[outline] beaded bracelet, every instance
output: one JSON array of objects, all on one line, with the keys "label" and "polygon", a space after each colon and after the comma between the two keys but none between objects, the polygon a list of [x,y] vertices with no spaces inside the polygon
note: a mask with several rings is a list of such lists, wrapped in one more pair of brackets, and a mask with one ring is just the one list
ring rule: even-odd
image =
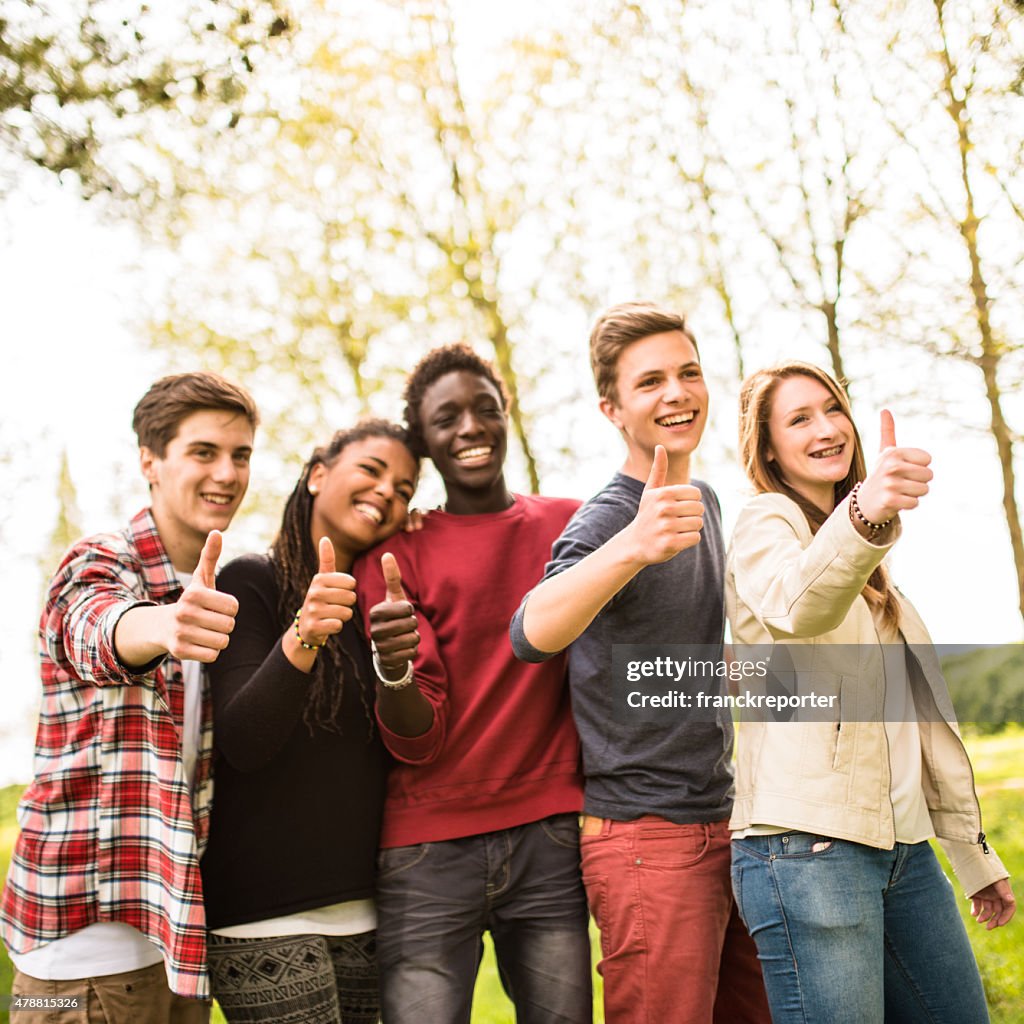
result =
[{"label": "beaded bracelet", "polygon": [[325,645],[326,640],[319,644],[311,644],[306,642],[301,635],[299,628],[299,622],[302,610],[301,606],[300,609],[296,612],[294,620],[294,632],[302,648],[306,650],[317,651]]},{"label": "beaded bracelet", "polygon": [[873,539],[892,522],[895,516],[893,516],[881,523],[873,523],[865,517],[860,508],[857,497],[861,485],[859,481],[850,492],[849,511],[851,522],[859,522],[869,530],[869,539]]}]

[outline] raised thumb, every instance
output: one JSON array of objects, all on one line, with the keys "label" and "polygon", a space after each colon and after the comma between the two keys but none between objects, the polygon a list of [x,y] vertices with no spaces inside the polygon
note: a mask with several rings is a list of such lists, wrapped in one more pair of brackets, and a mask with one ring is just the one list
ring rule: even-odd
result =
[{"label": "raised thumb", "polygon": [[319,562],[318,572],[321,574],[336,572],[336,559],[335,550],[332,542],[329,537],[324,536],[320,539],[318,548]]},{"label": "raised thumb", "polygon": [[217,530],[212,530],[208,535],[201,553],[193,578],[193,582],[212,589],[216,587],[216,571],[217,563],[222,552],[223,542],[222,534]]},{"label": "raised thumb", "polygon": [[883,409],[881,413],[880,450],[897,446],[896,445],[894,418],[889,410]]},{"label": "raised thumb", "polygon": [[392,553],[388,552],[381,555],[381,564],[388,600],[394,602],[407,600],[401,584],[401,576],[397,561]]},{"label": "raised thumb", "polygon": [[668,465],[667,453],[665,448],[660,444],[655,447],[651,470],[647,481],[645,485],[645,491],[664,486],[667,477]]}]

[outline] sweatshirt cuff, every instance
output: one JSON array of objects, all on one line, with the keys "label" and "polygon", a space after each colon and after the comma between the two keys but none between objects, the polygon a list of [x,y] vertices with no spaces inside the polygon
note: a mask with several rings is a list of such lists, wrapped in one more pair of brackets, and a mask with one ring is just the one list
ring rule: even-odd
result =
[{"label": "sweatshirt cuff", "polygon": [[166,652],[158,655],[142,666],[130,666],[125,664],[118,653],[114,639],[117,626],[123,616],[134,609],[142,607],[158,607],[157,603],[150,600],[140,599],[121,602],[105,612],[98,632],[102,639],[101,652],[101,659],[109,677],[113,681],[128,684],[136,683],[149,677],[161,666],[168,656]]},{"label": "sweatshirt cuff", "polygon": [[383,722],[378,711],[376,716],[382,739],[389,752],[398,760],[410,764],[426,764],[432,762],[440,751],[443,737],[435,708],[434,720],[430,728],[421,735],[413,737],[402,736],[390,730]]}]

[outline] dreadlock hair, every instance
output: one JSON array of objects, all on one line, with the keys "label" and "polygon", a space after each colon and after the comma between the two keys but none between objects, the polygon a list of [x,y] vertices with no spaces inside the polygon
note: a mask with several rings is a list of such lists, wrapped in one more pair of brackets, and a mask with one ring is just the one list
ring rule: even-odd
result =
[{"label": "dreadlock hair", "polygon": [[[829,516],[786,482],[776,460],[769,459],[769,423],[774,395],[781,381],[796,376],[804,376],[821,384],[836,400],[853,429],[854,449],[849,471],[844,479],[835,483],[833,489],[835,506],[867,475],[862,442],[853,420],[851,407],[844,387],[823,370],[812,364],[792,360],[752,373],[740,387],[740,455],[745,471],[759,493],[776,492],[784,494],[801,508],[814,535]],[[896,629],[900,621],[899,605],[886,568],[880,563],[872,573],[861,592],[871,608],[880,612],[883,620]]]},{"label": "dreadlock hair", "polygon": [[483,377],[493,385],[498,393],[502,409],[508,409],[508,395],[504,382],[491,363],[483,358],[467,345],[459,343],[436,348],[427,353],[414,368],[407,380],[403,395],[405,403],[404,417],[408,433],[410,449],[417,458],[424,458],[428,453],[423,433],[420,413],[422,400],[427,389],[440,378],[452,372],[464,371]]},{"label": "dreadlock hair", "polygon": [[[316,448],[306,463],[297,483],[285,504],[280,527],[271,547],[270,557],[278,588],[278,614],[282,630],[292,622],[296,609],[302,606],[312,577],[317,573],[319,564],[318,553],[311,536],[311,517],[314,498],[309,492],[308,481],[311,472],[319,463],[331,468],[347,445],[372,437],[391,438],[411,449],[407,432],[403,427],[382,419],[371,418],[362,420],[350,429],[337,431],[328,444]],[[312,681],[303,715],[304,720],[311,733],[314,725],[341,734],[341,710],[345,678],[349,674],[356,680],[372,738],[374,727],[372,704],[372,684],[362,678],[357,665],[340,644],[328,644],[321,651],[314,664]],[[345,627],[363,630],[356,614]]]}]

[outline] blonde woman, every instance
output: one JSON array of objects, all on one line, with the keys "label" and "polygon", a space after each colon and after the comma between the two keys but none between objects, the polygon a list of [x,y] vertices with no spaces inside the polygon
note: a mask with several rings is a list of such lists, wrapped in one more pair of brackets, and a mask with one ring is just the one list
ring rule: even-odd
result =
[{"label": "blonde woman", "polygon": [[741,393],[740,438],[744,467],[758,492],[738,518],[727,563],[727,606],[736,644],[800,644],[790,657],[798,664],[814,665],[817,680],[835,684],[842,708],[856,707],[856,712],[823,722],[746,722],[740,726],[733,832],[733,886],[741,914],[758,947],[774,1021],[842,1024],[889,1021],[971,1024],[988,1020],[982,985],[952,891],[927,840],[936,835],[946,849],[978,921],[992,928],[1007,924],[1016,908],[1007,872],[985,839],[972,773],[929,635],[913,606],[892,586],[882,562],[901,532],[899,515],[918,506],[932,477],[928,452],[896,445],[893,418],[882,413],[882,451],[869,475],[847,396],[827,373],[806,363],[790,362],[751,375]]}]

